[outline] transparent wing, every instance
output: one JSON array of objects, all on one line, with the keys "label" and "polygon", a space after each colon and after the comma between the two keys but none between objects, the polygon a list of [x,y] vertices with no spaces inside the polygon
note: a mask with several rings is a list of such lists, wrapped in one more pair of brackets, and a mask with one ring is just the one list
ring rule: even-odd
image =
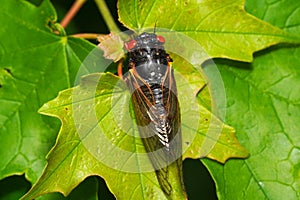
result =
[{"label": "transparent wing", "polygon": [[131,70],[128,73],[125,80],[128,87],[132,94],[131,96],[136,120],[141,138],[150,160],[155,170],[158,181],[162,189],[167,195],[171,195],[172,188],[168,178],[168,165],[175,161],[177,165],[178,171],[182,181],[182,160],[181,156],[182,146],[181,147],[180,111],[177,97],[176,84],[174,80],[174,76],[172,71],[169,67],[169,69],[165,76],[164,82],[159,86],[163,96],[163,101],[162,105],[164,111],[161,111],[160,105],[155,102],[153,87],[151,87],[146,83]]}]

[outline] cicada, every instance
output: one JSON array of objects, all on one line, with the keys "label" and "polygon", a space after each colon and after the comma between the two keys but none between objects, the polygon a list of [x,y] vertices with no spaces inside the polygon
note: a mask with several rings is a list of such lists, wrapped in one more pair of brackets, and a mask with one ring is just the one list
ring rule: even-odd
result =
[{"label": "cicada", "polygon": [[164,46],[165,41],[164,37],[156,35],[155,33],[146,33],[144,32],[125,43],[125,47],[129,54],[129,63],[128,72],[123,77],[124,80],[131,93],[131,97],[138,130],[149,159],[156,173],[157,178],[161,188],[166,195],[171,195],[172,191],[172,187],[169,180],[169,168],[170,164],[175,164],[183,187],[182,174],[182,157],[181,122],[179,102],[178,101],[176,84],[172,67],[172,60],[169,54],[165,51]]}]

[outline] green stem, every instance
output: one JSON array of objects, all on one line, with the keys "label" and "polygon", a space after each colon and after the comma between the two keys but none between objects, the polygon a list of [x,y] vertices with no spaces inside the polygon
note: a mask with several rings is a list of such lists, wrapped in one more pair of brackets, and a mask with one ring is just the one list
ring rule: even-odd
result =
[{"label": "green stem", "polygon": [[113,18],[104,0],[95,0],[96,3],[100,12],[102,15],[110,31],[114,33],[120,33],[120,31]]}]

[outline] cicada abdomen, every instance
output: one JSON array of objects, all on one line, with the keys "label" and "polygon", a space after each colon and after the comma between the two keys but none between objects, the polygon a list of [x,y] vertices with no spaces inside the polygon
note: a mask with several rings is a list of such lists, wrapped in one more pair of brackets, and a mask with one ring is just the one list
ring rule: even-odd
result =
[{"label": "cicada abdomen", "polygon": [[169,167],[171,164],[176,165],[178,175],[183,189],[182,172],[182,159],[181,155],[182,151],[180,110],[178,101],[176,84],[172,67],[172,60],[164,49],[165,39],[161,36],[155,34],[143,33],[141,35],[134,37],[134,39],[126,43],[125,47],[129,52],[129,71],[124,77],[127,86],[131,92],[134,111],[139,132],[143,143],[151,163],[155,170],[158,181],[162,189],[166,195],[171,195],[172,191],[172,187],[169,178]]}]

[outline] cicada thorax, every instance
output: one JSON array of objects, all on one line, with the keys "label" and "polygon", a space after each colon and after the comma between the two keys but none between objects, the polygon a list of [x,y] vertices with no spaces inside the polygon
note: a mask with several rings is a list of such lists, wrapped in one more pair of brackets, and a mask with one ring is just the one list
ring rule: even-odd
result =
[{"label": "cicada thorax", "polygon": [[[143,33],[125,44],[125,48],[129,51],[129,71],[124,77],[126,83],[131,92],[131,96],[138,129],[142,140],[151,162],[156,171],[159,183],[166,194],[170,194],[172,189],[168,181],[168,173],[167,166],[174,161],[178,162],[178,168],[181,174],[181,134],[180,113],[179,104],[177,98],[177,90],[172,67],[171,66],[172,60],[164,49],[164,38],[155,34]],[[161,149],[160,153],[155,153]]]}]

